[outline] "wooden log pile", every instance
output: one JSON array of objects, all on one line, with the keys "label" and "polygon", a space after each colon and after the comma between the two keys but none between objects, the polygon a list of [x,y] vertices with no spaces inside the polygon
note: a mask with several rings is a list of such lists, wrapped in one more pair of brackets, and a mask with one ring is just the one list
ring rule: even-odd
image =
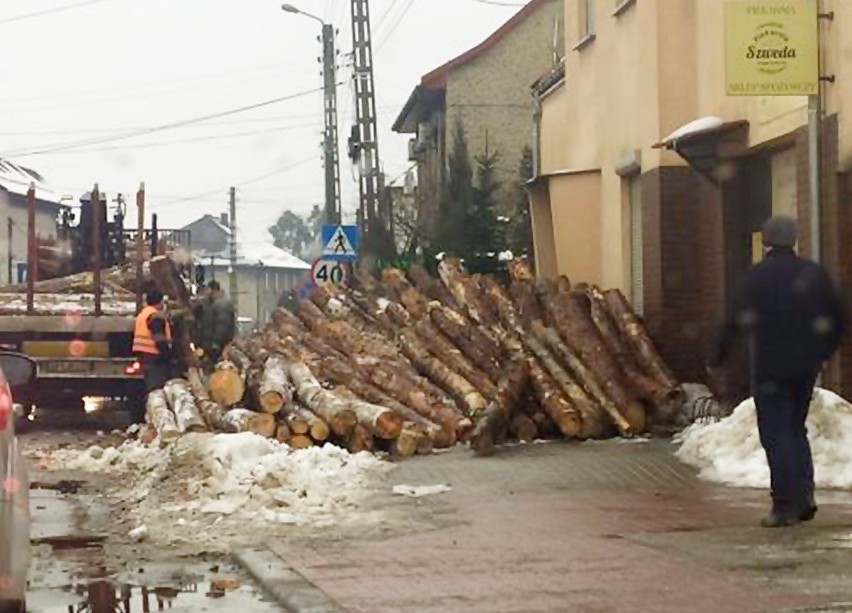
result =
[{"label": "wooden log pile", "polygon": [[[658,407],[677,401],[682,388],[656,351],[642,324],[619,291],[572,285],[568,279],[537,281],[527,262],[512,261],[508,287],[491,277],[467,274],[459,260],[442,261],[437,279],[417,267],[408,274],[387,268],[378,279],[358,277],[356,288],[320,287],[292,313],[279,308],[265,328],[227,349],[205,384],[194,370],[187,387],[196,403],[198,420],[185,409],[171,422],[160,406],[149,407],[150,422],[171,437],[192,426],[218,431],[255,432],[299,449],[332,442],[354,452],[381,450],[402,458],[465,441],[480,455],[488,455],[503,441],[542,438],[592,439],[641,434],[651,426]],[[162,404],[158,393],[151,402]]]}]

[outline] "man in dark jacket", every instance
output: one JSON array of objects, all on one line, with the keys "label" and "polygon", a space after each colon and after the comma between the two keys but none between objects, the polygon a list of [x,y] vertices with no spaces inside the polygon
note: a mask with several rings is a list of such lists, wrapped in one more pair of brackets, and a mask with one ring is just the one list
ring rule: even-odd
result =
[{"label": "man in dark jacket", "polygon": [[751,338],[753,388],[760,439],[766,453],[771,475],[772,512],[761,522],[764,527],[787,526],[814,518],[817,509],[814,497],[813,465],[807,434],[806,421],[815,383],[822,365],[837,349],[841,341],[845,319],[842,303],[825,269],[818,264],[798,257],[795,252],[797,229],[794,221],[786,217],[773,217],[763,227],[764,260],[750,271],[738,303],[724,329],[711,366],[721,365],[738,334],[745,333]]},{"label": "man in dark jacket", "polygon": [[221,357],[222,352],[227,345],[232,342],[236,334],[236,318],[234,306],[230,300],[223,295],[220,284],[215,280],[208,283],[207,294],[200,304],[196,311],[197,335],[197,343],[204,351],[205,356],[210,363],[216,363]]}]

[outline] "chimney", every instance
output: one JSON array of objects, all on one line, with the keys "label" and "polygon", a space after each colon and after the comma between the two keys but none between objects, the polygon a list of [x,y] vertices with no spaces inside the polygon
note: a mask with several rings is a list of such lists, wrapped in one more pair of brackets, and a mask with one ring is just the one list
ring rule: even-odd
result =
[{"label": "chimney", "polygon": [[220,218],[220,223],[226,227],[230,227],[229,221],[229,217],[228,213],[221,213]]}]

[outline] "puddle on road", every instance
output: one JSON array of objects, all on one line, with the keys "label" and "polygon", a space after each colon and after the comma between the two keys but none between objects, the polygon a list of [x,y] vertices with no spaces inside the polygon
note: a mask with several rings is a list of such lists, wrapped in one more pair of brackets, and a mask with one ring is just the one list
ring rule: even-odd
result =
[{"label": "puddle on road", "polygon": [[279,606],[265,597],[240,571],[228,563],[196,560],[148,563],[128,563],[126,567],[115,571],[102,566],[103,553],[98,539],[64,537],[60,539],[44,539],[34,547],[27,602],[29,613],[146,613],[155,611],[218,612],[245,610],[260,613],[281,611]]}]

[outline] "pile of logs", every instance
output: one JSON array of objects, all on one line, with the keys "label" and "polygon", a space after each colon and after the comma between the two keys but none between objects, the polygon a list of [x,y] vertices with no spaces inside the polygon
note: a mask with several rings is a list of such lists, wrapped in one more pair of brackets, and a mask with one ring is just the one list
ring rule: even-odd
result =
[{"label": "pile of logs", "polygon": [[[229,348],[204,385],[195,373],[188,384],[199,407],[196,416],[182,418],[189,425],[196,417],[211,430],[252,431],[300,448],[329,441],[355,451],[380,449],[404,457],[467,441],[480,455],[490,454],[495,446],[510,439],[558,438],[591,439],[644,433],[660,410],[681,399],[681,386],[660,358],[640,321],[620,291],[572,285],[567,278],[538,282],[526,261],[512,261],[508,288],[489,276],[469,275],[458,260],[442,261],[438,280],[416,266],[407,274],[395,269],[384,269],[381,280],[358,276],[352,288],[320,287],[292,313],[280,308],[263,330]],[[174,409],[178,432],[181,428],[178,409]],[[149,421],[157,425],[149,402]]]}]

